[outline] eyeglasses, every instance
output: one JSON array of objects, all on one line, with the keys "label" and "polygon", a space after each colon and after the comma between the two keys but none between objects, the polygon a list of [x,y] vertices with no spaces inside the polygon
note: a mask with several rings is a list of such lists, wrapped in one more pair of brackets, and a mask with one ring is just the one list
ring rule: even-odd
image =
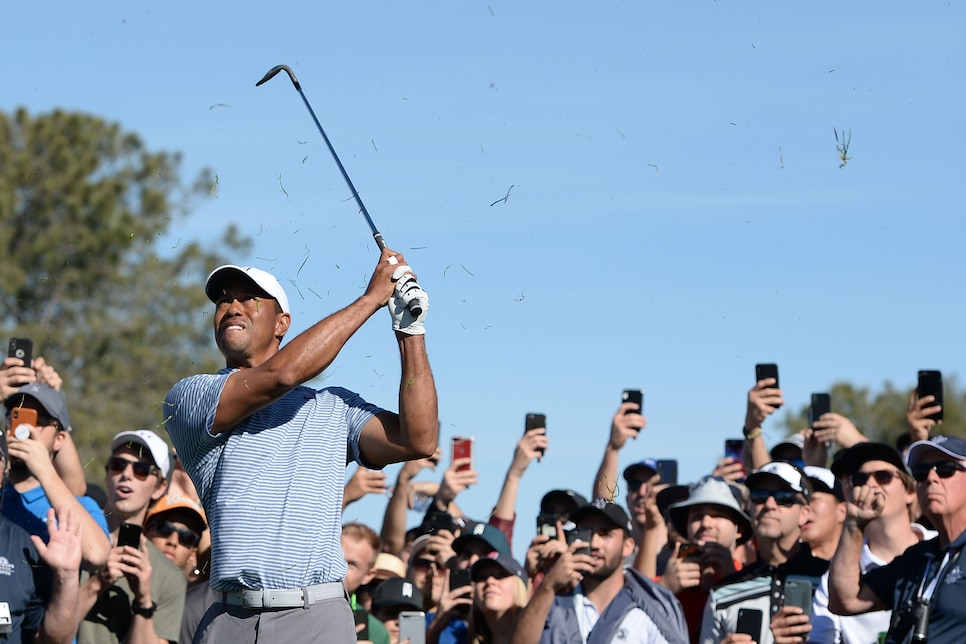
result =
[{"label": "eyeglasses", "polygon": [[119,474],[125,471],[129,464],[131,466],[134,477],[138,480],[146,480],[148,476],[160,473],[159,467],[143,461],[133,461],[115,456],[110,458],[107,464],[108,471],[113,474]]},{"label": "eyeglasses", "polygon": [[760,505],[766,503],[769,497],[773,497],[777,505],[787,507],[797,504],[804,504],[804,501],[800,494],[792,491],[785,490],[751,489],[749,495],[751,503]]},{"label": "eyeglasses", "polygon": [[197,546],[200,541],[200,535],[193,531],[183,528],[178,527],[169,521],[163,520],[157,520],[149,523],[147,529],[163,538],[167,538],[173,533],[177,533],[180,545],[189,548]]},{"label": "eyeglasses", "polygon": [[883,487],[889,485],[895,477],[899,475],[898,471],[892,470],[878,470],[871,472],[857,472],[851,475],[850,481],[854,487],[865,486],[871,476],[878,485]]},{"label": "eyeglasses", "polygon": [[911,473],[916,482],[922,482],[927,480],[930,472],[934,469],[940,478],[951,478],[956,471],[966,471],[966,468],[961,463],[956,461],[947,460],[931,463],[921,464],[910,466]]}]

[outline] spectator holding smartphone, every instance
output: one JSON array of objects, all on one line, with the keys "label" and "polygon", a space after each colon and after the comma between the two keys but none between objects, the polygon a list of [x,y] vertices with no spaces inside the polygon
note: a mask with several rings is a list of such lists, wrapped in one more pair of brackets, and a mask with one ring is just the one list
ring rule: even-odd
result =
[{"label": "spectator holding smartphone", "polygon": [[9,440],[10,470],[4,490],[3,514],[28,532],[47,540],[48,534],[46,522],[47,510],[52,507],[58,515],[63,507],[71,507],[76,520],[82,524],[83,564],[85,568],[95,568],[104,564],[110,549],[107,524],[103,513],[94,500],[86,496],[76,496],[59,475],[54,464],[57,455],[67,440],[71,425],[65,397],[62,393],[44,384],[30,383],[19,388],[4,401],[8,418],[14,408],[28,409],[36,413],[37,426],[21,425],[18,429],[28,432],[22,440]]},{"label": "spectator holding smartphone", "polygon": [[472,608],[470,614],[467,641],[473,644],[509,644],[517,627],[517,621],[522,610],[528,603],[529,597],[527,575],[519,563],[507,555],[494,553],[475,561],[470,569],[472,588]]},{"label": "spectator holding smartphone", "polygon": [[83,575],[78,613],[83,617],[78,634],[79,642],[179,640],[186,595],[186,575],[142,533],[136,546],[120,544],[119,536],[123,525],[144,526],[150,506],[164,495],[171,470],[169,447],[157,434],[147,429],[116,433],[111,442],[112,452],[106,467],[107,516],[114,546],[105,564],[97,573]]}]

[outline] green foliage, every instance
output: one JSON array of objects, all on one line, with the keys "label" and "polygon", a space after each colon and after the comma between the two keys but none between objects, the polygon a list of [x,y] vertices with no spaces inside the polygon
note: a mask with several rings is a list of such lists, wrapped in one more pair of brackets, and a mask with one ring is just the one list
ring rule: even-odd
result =
[{"label": "green foliage", "polygon": [[[857,388],[850,383],[838,382],[833,385],[831,391],[832,411],[850,419],[857,429],[872,440],[893,444],[900,434],[908,432],[905,415],[914,386],[904,390],[897,389],[889,382],[885,382],[880,391],[872,392],[867,388]],[[966,391],[962,390],[954,377],[946,376],[943,383],[944,393],[944,421],[938,430],[932,430],[931,434],[942,433],[966,437],[964,430],[964,411],[966,407]],[[809,406],[805,405],[796,412],[789,410],[780,421],[785,431],[784,436],[807,427],[809,423]]]},{"label": "green foliage", "polygon": [[174,222],[187,216],[194,199],[210,195],[211,173],[205,170],[188,186],[179,179],[180,154],[148,152],[138,136],[90,115],[58,111],[32,118],[22,107],[13,117],[0,112],[0,280],[0,333],[34,339],[34,356],[43,356],[63,377],[76,442],[84,463],[90,462],[89,479],[101,481],[110,437],[122,430],[150,427],[166,438],[160,426],[162,398],[175,381],[194,372],[215,370],[224,364],[211,339],[210,306],[199,286],[211,267],[224,262],[218,251],[237,253],[249,244],[230,226],[217,245],[190,243],[159,253],[159,243]]}]

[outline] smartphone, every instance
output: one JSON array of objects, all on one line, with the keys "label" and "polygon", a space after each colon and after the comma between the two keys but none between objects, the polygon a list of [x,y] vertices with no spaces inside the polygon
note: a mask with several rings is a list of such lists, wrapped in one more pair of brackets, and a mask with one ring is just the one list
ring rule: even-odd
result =
[{"label": "smartphone", "polygon": [[19,438],[16,434],[17,428],[21,425],[27,425],[36,426],[38,421],[38,413],[35,409],[23,407],[15,407],[10,410],[10,430],[8,436],[21,440],[29,437],[29,434]]},{"label": "smartphone", "polygon": [[701,550],[701,545],[690,543],[681,543],[678,550],[678,558],[694,557],[699,555]]},{"label": "smartphone", "polygon": [[566,532],[566,538],[568,545],[572,545],[576,541],[584,541],[587,545],[576,549],[573,554],[590,554],[590,544],[593,532],[590,528],[575,528]]},{"label": "smartphone", "polygon": [[740,608],[738,612],[736,628],[735,632],[750,635],[756,642],[760,640],[763,612],[759,609]]},{"label": "smartphone", "polygon": [[136,548],[140,548],[141,526],[129,523],[122,523],[119,528],[117,547],[128,546]]},{"label": "smartphone", "polygon": [[643,414],[644,400],[644,390],[624,390],[622,396],[622,403],[634,403],[638,405],[638,409],[636,412],[632,410],[626,413],[635,413]]},{"label": "smartphone", "polygon": [[[930,395],[935,396],[935,402],[931,404],[939,405],[943,405],[943,395],[942,376],[940,371],[936,370],[920,370],[918,373],[917,398],[921,398]],[[943,410],[938,411],[928,417],[938,422],[943,420]]]},{"label": "smartphone", "polygon": [[812,578],[800,576],[790,575],[785,579],[784,605],[797,606],[803,609],[804,614],[810,618],[813,598],[813,587]]},{"label": "smartphone", "polygon": [[[532,413],[528,413],[525,418],[525,427],[524,434],[533,429],[542,428],[546,429],[546,417],[544,414]],[[542,456],[545,452],[543,448],[537,450]]]},{"label": "smartphone", "polygon": [[[755,374],[756,382],[769,378],[775,378],[775,383],[771,386],[780,389],[778,368],[777,364],[770,363],[755,364]],[[782,407],[779,404],[776,409]]]},{"label": "smartphone", "polygon": [[453,531],[453,519],[451,514],[447,512],[433,509],[424,517],[423,525],[428,529],[431,534],[435,534],[440,530],[444,530]]},{"label": "smartphone", "polygon": [[657,473],[660,478],[659,484],[677,485],[678,479],[678,461],[671,459],[660,459],[656,461],[657,469]]},{"label": "smartphone", "polygon": [[426,619],[425,612],[421,611],[401,611],[398,617],[399,639],[400,644],[404,643],[408,638],[409,644],[426,644]]},{"label": "smartphone", "polygon": [[743,461],[744,445],[745,441],[742,439],[726,439],[724,445],[724,456],[731,458],[740,463]]},{"label": "smartphone", "polygon": [[813,393],[811,396],[811,403],[809,417],[809,425],[811,428],[814,424],[823,414],[831,412],[831,403],[830,394],[826,393]]},{"label": "smartphone", "polygon": [[25,367],[31,367],[33,346],[32,340],[27,338],[10,338],[8,348],[8,357],[21,358]]},{"label": "smartphone", "polygon": [[458,569],[451,569],[449,573],[449,588],[452,590],[471,585],[471,576],[469,568],[463,569],[456,568]]},{"label": "smartphone", "polygon": [[556,527],[556,515],[550,514],[542,514],[542,513],[537,516],[537,534],[543,536],[547,536],[551,538],[556,538],[557,534]]},{"label": "smartphone", "polygon": [[360,607],[353,610],[354,623],[356,627],[362,626],[362,629],[356,628],[357,640],[369,640],[368,621],[369,612],[364,608]]},{"label": "smartphone", "polygon": [[452,459],[469,458],[471,459],[470,463],[459,467],[456,471],[465,471],[473,469],[472,457],[473,459],[473,437],[454,437],[452,440]]}]

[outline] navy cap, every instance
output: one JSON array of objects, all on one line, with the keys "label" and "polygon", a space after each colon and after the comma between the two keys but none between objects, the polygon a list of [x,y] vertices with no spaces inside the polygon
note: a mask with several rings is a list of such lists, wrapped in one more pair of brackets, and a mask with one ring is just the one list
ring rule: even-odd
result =
[{"label": "navy cap", "polygon": [[655,459],[647,458],[630,465],[623,471],[623,477],[627,482],[632,479],[645,480],[649,479],[657,473],[657,463]]},{"label": "navy cap", "polygon": [[918,464],[923,457],[930,451],[937,451],[942,453],[957,460],[966,460],[966,440],[960,437],[943,435],[937,435],[928,440],[918,441],[911,445],[907,454],[906,460],[910,466]]},{"label": "navy cap", "polygon": [[572,490],[566,489],[558,489],[547,492],[543,497],[540,504],[540,509],[541,513],[549,513],[549,508],[556,503],[569,506],[568,510],[572,510],[588,503],[587,499]]},{"label": "navy cap", "polygon": [[487,556],[479,558],[471,567],[471,578],[475,581],[482,581],[485,577],[485,571],[495,566],[498,566],[507,572],[518,577],[526,586],[528,578],[524,568],[513,558],[499,553],[493,552]]},{"label": "navy cap", "polygon": [[467,528],[453,541],[452,546],[457,555],[461,555],[464,549],[472,542],[482,542],[493,551],[510,556],[510,547],[506,537],[502,531],[492,525],[485,523],[475,523]]}]

